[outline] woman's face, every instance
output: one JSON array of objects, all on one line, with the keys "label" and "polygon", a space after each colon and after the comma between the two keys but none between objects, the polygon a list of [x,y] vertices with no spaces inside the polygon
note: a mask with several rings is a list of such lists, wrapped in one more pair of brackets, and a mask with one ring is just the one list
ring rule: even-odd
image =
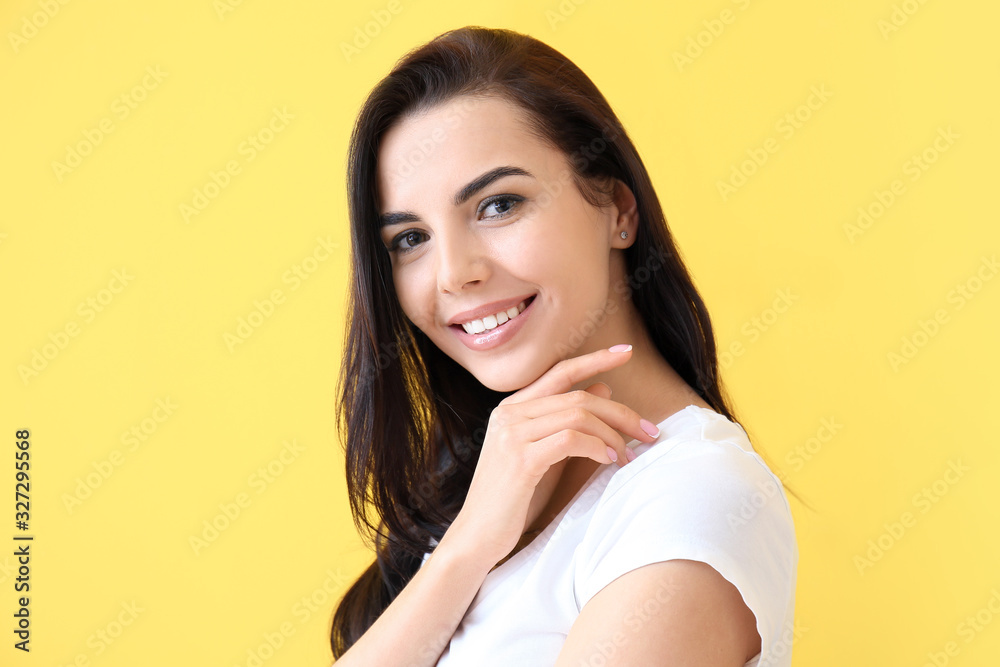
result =
[{"label": "woman's face", "polygon": [[390,255],[395,290],[406,317],[446,354],[494,391],[512,391],[528,385],[559,360],[622,341],[605,341],[598,323],[604,320],[613,275],[624,270],[621,249],[630,243],[620,239],[616,206],[597,208],[587,203],[572,182],[570,165],[563,154],[527,131],[520,108],[498,97],[458,97],[401,121],[386,133],[378,157],[379,206],[382,219],[381,238]]}]

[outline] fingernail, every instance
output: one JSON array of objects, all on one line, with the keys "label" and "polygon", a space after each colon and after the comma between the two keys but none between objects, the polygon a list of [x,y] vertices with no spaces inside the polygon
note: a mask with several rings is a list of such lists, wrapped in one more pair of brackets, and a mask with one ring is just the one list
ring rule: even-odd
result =
[{"label": "fingernail", "polygon": [[626,448],[626,457],[630,463],[636,459],[636,455],[632,449],[628,448]]},{"label": "fingernail", "polygon": [[618,456],[615,450],[609,446],[608,445],[607,450],[608,454],[612,461],[612,462],[616,462],[618,457]]},{"label": "fingernail", "polygon": [[602,382],[598,383],[601,384],[606,387],[607,387],[609,395],[609,397],[612,393],[612,390],[610,386],[606,383]]},{"label": "fingernail", "polygon": [[649,421],[645,419],[640,419],[640,426],[642,430],[652,437],[656,437],[659,435],[659,431],[658,427]]},{"label": "fingernail", "polygon": [[632,346],[629,344],[618,344],[608,349],[612,352],[626,352],[632,349]]}]

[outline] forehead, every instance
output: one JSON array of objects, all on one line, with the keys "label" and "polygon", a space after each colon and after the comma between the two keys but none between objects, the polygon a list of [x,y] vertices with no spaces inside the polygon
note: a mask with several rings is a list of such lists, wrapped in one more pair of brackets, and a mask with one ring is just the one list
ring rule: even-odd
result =
[{"label": "forehead", "polygon": [[539,174],[558,168],[565,163],[560,152],[529,130],[527,113],[515,104],[495,96],[483,97],[461,96],[404,117],[385,133],[378,154],[378,186],[382,209],[406,207],[433,192],[439,195],[442,191],[452,194],[474,177],[499,165],[517,165]]}]

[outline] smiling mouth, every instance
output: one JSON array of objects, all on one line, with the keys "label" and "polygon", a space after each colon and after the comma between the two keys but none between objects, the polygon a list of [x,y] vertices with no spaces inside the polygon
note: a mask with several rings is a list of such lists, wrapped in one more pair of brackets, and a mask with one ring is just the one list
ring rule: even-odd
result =
[{"label": "smiling mouth", "polygon": [[532,296],[504,311],[465,323],[449,325],[462,330],[466,333],[472,335],[493,331],[504,326],[509,322],[520,316],[530,303],[535,299],[537,295]]}]

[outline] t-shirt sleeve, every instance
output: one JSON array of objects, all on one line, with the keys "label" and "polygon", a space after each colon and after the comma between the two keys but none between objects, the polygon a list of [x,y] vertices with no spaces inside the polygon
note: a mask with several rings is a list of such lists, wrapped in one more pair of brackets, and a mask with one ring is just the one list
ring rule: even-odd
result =
[{"label": "t-shirt sleeve", "polygon": [[648,449],[631,464],[645,463],[626,475],[627,465],[616,473],[600,501],[575,557],[574,590],[579,610],[606,585],[627,572],[652,563],[675,559],[686,559],[707,563],[736,587],[755,616],[762,642],[761,665],[767,659],[769,646],[780,637],[792,615],[798,555],[792,518],[782,485],[756,453],[747,452],[733,443],[697,440],[678,443],[666,450]]}]

